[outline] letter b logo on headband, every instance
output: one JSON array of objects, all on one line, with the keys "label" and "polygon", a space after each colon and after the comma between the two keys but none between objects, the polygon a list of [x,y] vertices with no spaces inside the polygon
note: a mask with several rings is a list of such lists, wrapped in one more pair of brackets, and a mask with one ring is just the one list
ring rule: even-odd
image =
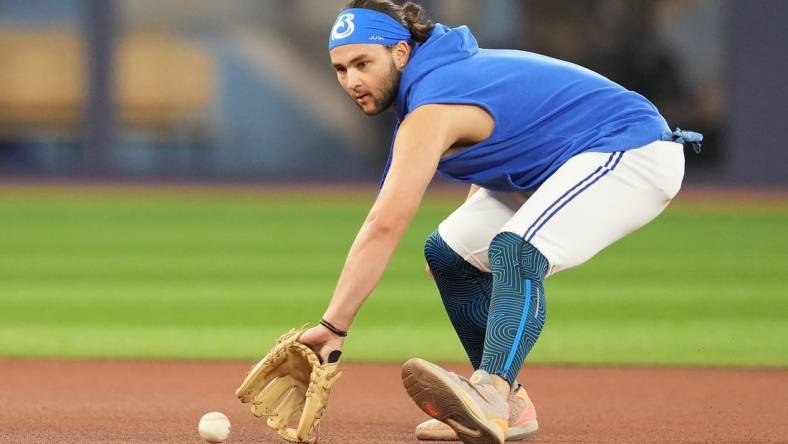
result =
[{"label": "letter b logo on headband", "polygon": [[336,20],[331,29],[328,45],[329,50],[338,46],[354,44],[369,44],[394,45],[400,41],[411,42],[412,37],[409,30],[391,16],[380,12],[362,8],[350,8],[339,13]]},{"label": "letter b logo on headband", "polygon": [[355,26],[353,22],[354,14],[344,14],[339,16],[332,30],[331,35],[332,40],[342,39],[351,35],[355,31]]}]

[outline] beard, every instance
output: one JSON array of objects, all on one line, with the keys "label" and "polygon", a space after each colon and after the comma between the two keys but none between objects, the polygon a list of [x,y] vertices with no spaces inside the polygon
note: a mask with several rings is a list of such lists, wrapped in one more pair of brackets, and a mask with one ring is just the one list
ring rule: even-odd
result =
[{"label": "beard", "polygon": [[373,101],[374,109],[369,112],[365,112],[367,115],[374,116],[390,108],[396,99],[402,74],[396,67],[392,59],[391,61],[390,69],[383,81],[379,91],[370,95]]}]

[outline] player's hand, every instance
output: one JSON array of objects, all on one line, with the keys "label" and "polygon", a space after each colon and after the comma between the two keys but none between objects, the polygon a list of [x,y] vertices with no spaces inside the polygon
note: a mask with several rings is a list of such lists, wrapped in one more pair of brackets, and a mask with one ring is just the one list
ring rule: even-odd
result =
[{"label": "player's hand", "polygon": [[[343,348],[345,338],[340,337],[321,325],[318,325],[305,331],[300,337],[298,341],[303,344],[308,346],[319,356],[323,363],[329,362],[329,356],[332,352],[337,351],[341,353]],[[335,355],[333,361],[339,358]]]},{"label": "player's hand", "polygon": [[429,264],[426,264],[425,267],[425,272],[429,278],[433,279],[434,281],[434,277],[429,266]]}]

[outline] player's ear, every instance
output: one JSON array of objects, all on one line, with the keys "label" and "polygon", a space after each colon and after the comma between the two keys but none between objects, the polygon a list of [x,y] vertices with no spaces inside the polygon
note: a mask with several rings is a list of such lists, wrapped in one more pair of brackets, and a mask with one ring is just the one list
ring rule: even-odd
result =
[{"label": "player's ear", "polygon": [[409,59],[411,52],[411,46],[405,41],[398,41],[392,48],[392,55],[395,65],[399,71],[403,71],[405,66]]}]

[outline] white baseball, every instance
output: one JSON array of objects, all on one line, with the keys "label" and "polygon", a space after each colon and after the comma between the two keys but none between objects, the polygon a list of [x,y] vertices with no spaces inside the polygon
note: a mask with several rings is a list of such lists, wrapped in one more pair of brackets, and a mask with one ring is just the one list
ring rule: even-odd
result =
[{"label": "white baseball", "polygon": [[202,416],[199,422],[198,431],[201,438],[210,443],[222,443],[228,438],[231,426],[229,419],[222,412],[209,412]]}]

